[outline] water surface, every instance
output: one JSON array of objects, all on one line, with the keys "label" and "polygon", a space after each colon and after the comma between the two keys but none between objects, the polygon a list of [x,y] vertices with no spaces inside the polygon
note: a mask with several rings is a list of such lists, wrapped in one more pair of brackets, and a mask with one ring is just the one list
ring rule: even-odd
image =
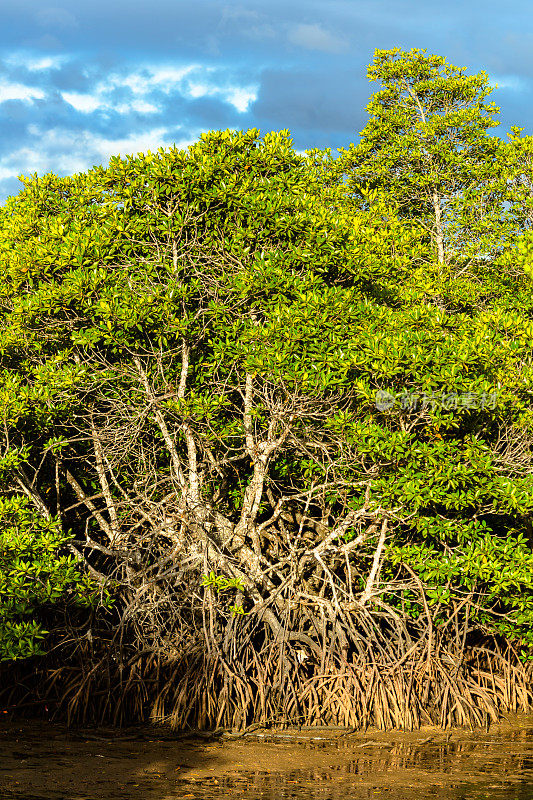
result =
[{"label": "water surface", "polygon": [[196,800],[363,800],[415,800],[533,800],[533,719],[522,718],[488,733],[423,729],[414,733],[375,732],[347,736],[338,731],[265,732],[238,739],[184,739],[161,728],[69,730],[65,727],[41,722],[5,723],[0,727],[0,798],[23,800]]}]

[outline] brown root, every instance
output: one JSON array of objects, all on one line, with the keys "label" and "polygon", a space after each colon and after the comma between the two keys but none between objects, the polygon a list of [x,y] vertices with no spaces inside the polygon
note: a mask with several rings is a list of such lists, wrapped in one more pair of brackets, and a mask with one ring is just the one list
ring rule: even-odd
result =
[{"label": "brown root", "polygon": [[501,646],[494,640],[480,641],[458,651],[455,638],[447,638],[446,631],[427,627],[404,631],[391,614],[360,608],[357,613],[330,616],[324,606],[318,613],[298,606],[289,617],[283,636],[276,635],[258,615],[229,618],[212,604],[204,626],[189,631],[188,644],[180,653],[148,652],[127,653],[118,647],[116,637],[100,638],[98,650],[88,644],[78,648],[65,665],[54,664],[53,653],[30,675],[23,665],[4,667],[3,689],[0,698],[3,708],[21,713],[47,713],[75,724],[108,723],[115,725],[145,721],[164,723],[175,729],[221,729],[242,730],[255,723],[264,726],[344,726],[348,728],[415,729],[426,722],[440,726],[487,726],[509,712],[527,712],[533,707],[532,663],[522,663],[510,646]]}]

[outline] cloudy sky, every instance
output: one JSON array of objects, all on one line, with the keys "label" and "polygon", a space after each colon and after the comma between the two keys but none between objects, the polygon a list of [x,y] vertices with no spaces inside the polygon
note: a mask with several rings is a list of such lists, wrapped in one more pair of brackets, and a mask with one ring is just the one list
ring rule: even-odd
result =
[{"label": "cloudy sky", "polygon": [[500,136],[514,123],[533,133],[533,21],[528,0],[445,0],[180,0],[50,0],[0,0],[0,200],[19,191],[18,174],[48,173],[70,174],[107,161],[112,154],[128,154],[175,143],[183,147],[195,141],[203,130],[232,128],[291,129],[296,148],[347,146],[365,125],[368,96],[378,88],[366,80],[366,69],[375,48],[425,48],[474,73],[484,68],[499,86],[492,97],[502,108]]}]

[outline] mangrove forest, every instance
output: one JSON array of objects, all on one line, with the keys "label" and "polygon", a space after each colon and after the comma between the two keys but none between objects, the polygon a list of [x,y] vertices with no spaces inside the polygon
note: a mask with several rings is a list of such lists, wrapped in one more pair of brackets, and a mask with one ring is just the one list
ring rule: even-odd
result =
[{"label": "mangrove forest", "polygon": [[499,110],[490,100],[492,88],[485,72],[472,75],[425,50],[377,50],[367,75],[376,86],[358,142],[338,151],[296,151],[288,132],[210,131],[187,149],[170,148],[124,157],[69,177],[31,175],[0,209],[0,709],[87,724],[164,721],[176,729],[245,729],[255,725],[338,725],[356,729],[490,724],[506,712],[531,710],[533,701],[533,138],[517,126],[504,136],[495,135]]}]

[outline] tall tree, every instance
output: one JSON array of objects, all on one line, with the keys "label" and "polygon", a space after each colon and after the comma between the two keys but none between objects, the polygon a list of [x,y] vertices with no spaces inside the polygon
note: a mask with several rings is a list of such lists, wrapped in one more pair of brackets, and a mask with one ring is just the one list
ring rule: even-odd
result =
[{"label": "tall tree", "polygon": [[426,50],[414,49],[407,52],[395,48],[388,50],[377,50],[367,73],[370,81],[380,81],[383,88],[372,96],[368,109],[370,119],[361,134],[360,143],[340,152],[339,167],[348,176],[348,186],[357,192],[375,189],[393,198],[405,218],[420,221],[430,236],[440,265],[447,261],[447,226],[456,201],[464,192],[489,180],[500,148],[500,140],[489,135],[488,131],[499,124],[495,117],[500,109],[485,100],[492,91],[485,72],[470,76],[465,74],[465,69],[448,64],[444,56],[426,55]]}]

